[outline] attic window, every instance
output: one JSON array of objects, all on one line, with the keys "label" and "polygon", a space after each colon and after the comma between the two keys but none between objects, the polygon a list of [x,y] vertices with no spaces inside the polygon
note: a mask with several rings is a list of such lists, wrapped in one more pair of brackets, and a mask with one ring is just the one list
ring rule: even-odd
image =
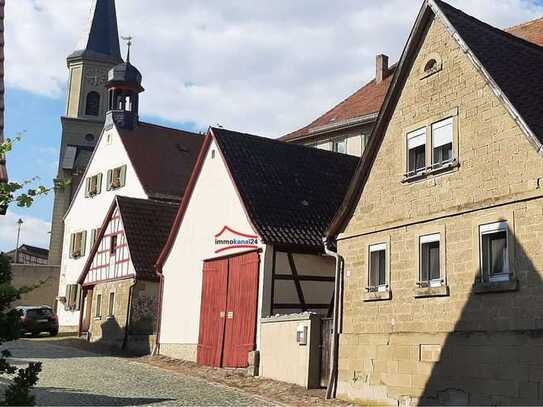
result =
[{"label": "attic window", "polygon": [[430,55],[427,60],[423,67],[421,74],[421,79],[423,79],[432,75],[438,72],[442,69],[442,63],[441,59],[438,54],[433,53],[435,54]]}]

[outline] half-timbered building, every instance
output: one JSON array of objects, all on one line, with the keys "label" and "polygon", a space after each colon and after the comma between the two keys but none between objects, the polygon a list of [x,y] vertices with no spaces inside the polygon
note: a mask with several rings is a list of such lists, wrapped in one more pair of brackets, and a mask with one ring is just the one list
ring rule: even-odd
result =
[{"label": "half-timbered building", "polygon": [[59,302],[58,313],[61,330],[77,332],[80,318],[80,289],[78,281],[108,209],[114,197],[119,194],[136,198],[178,203],[182,197],[204,139],[201,135],[142,122],[139,119],[139,94],[143,91],[141,73],[128,61],[110,69],[107,85],[109,102],[105,126],[64,219],[64,238],[58,297]]},{"label": "half-timbered building", "polygon": [[334,288],[335,261],[323,254],[322,236],[343,197],[357,162],[357,158],[218,128],[210,128],[169,238],[158,262],[158,270],[162,281],[159,344],[160,354],[196,361],[207,366],[247,367],[249,354],[260,349],[260,318],[278,314],[310,312],[326,317],[330,314]]},{"label": "half-timbered building", "polygon": [[98,341],[120,348],[127,348],[133,351],[148,352],[152,347],[156,326],[158,279],[154,266],[168,235],[178,208],[178,204],[116,196],[103,224],[99,230],[78,283],[83,287],[81,303],[83,308],[80,317],[79,332],[93,342]]}]

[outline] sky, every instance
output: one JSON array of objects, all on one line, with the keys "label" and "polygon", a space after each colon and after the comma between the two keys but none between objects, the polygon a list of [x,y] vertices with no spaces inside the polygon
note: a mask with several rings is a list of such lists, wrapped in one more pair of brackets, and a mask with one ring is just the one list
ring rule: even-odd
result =
[{"label": "sky", "polygon": [[[228,0],[116,0],[120,34],[134,36],[131,61],[141,70],[146,91],[141,97],[140,113],[143,120],[188,130],[199,131],[218,124],[228,128],[274,138],[304,126],[372,79],[375,71],[375,55],[382,53],[389,55],[392,63],[399,58],[422,2],[418,0]],[[40,176],[38,183],[50,186],[56,174],[61,133],[60,116],[64,115],[67,76],[66,57],[74,51],[88,22],[91,0],[17,0],[6,5],[6,137],[23,134],[23,139],[8,156],[10,179],[18,181]],[[41,199],[30,209],[10,208],[6,217],[0,217],[0,251],[12,250],[16,245],[17,219],[24,219],[20,242],[48,247],[53,194]],[[450,4],[501,29],[543,16],[543,0],[451,0]]]}]

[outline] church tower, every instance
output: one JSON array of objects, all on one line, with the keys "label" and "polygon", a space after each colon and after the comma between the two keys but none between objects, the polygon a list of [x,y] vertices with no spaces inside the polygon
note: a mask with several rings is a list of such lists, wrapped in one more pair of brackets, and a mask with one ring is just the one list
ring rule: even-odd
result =
[{"label": "church tower", "polygon": [[65,115],[61,118],[62,126],[62,134],[57,177],[54,181],[55,193],[50,244],[49,265],[61,265],[63,232],[63,218],[77,189],[103,127],[108,109],[108,97],[106,87],[108,71],[124,61],[121,56],[115,4],[115,0],[93,0],[88,28],[77,48],[67,59],[69,74],[66,110]]}]

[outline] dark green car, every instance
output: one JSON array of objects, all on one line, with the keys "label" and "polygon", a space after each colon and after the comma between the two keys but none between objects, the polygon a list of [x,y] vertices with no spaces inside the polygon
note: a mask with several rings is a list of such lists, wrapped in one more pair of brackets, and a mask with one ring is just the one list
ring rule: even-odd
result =
[{"label": "dark green car", "polygon": [[21,325],[23,334],[28,333],[35,336],[43,332],[47,332],[52,336],[57,336],[59,328],[58,319],[52,308],[47,306],[20,306],[15,309],[21,312]]}]

